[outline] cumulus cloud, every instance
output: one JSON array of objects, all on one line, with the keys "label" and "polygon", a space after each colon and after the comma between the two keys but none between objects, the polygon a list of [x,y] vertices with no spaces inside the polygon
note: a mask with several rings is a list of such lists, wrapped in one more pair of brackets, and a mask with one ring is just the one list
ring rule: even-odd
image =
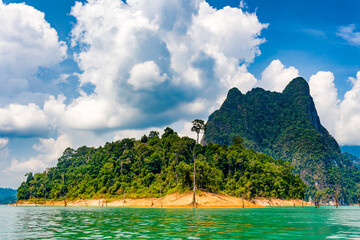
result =
[{"label": "cumulus cloud", "polygon": [[341,37],[345,40],[352,45],[359,46],[360,46],[360,32],[358,31],[356,31],[357,26],[355,24],[351,24],[349,25],[340,27],[337,33],[337,35]]},{"label": "cumulus cloud", "polygon": [[221,54],[229,58],[233,58],[247,62],[252,62],[256,56],[260,54],[259,45],[264,42],[264,39],[258,38],[262,29],[266,28],[268,24],[260,24],[256,15],[243,12],[243,9],[227,7],[217,10],[209,6],[206,2],[200,4],[199,14],[193,19],[193,25],[190,33],[197,46],[202,49],[207,53],[216,55]]},{"label": "cumulus cloud", "polygon": [[347,92],[346,93],[343,100],[340,104],[340,118],[338,126],[336,133],[337,138],[342,144],[353,145],[360,145],[360,138],[359,140],[360,132],[360,70],[357,74],[357,78],[352,78],[353,82],[352,89]]},{"label": "cumulus cloud", "polygon": [[47,116],[45,114],[36,104],[31,103],[27,105],[13,104],[8,105],[4,108],[0,108],[0,135],[16,136],[24,137],[37,136],[46,134],[50,129],[50,127]]},{"label": "cumulus cloud", "polygon": [[267,68],[263,71],[261,75],[261,79],[258,83],[258,87],[259,86],[267,90],[275,91],[280,92],[284,90],[284,89],[291,80],[299,76],[299,73],[297,69],[291,66],[292,67],[287,68],[282,64],[280,60],[276,59],[278,60],[273,60]]},{"label": "cumulus cloud", "polygon": [[317,111],[320,117],[322,125],[326,126],[328,131],[334,134],[335,132],[336,126],[339,120],[339,103],[337,91],[335,87],[334,81],[334,77],[333,73],[329,72],[319,71],[319,72],[311,76],[309,81],[310,91],[316,105]]},{"label": "cumulus cloud", "polygon": [[39,67],[50,67],[62,61],[66,56],[67,47],[65,43],[58,40],[57,33],[44,18],[45,14],[23,3],[19,4],[14,3],[10,4],[5,4],[0,1],[0,73],[0,82],[1,86],[0,93],[12,93],[27,90],[30,84],[28,79],[37,72]]},{"label": "cumulus cloud", "polygon": [[[204,118],[220,103],[216,102],[225,95],[229,88],[235,86],[244,91],[250,90],[256,83],[256,78],[247,71],[247,67],[261,53],[259,47],[265,40],[260,37],[261,31],[268,25],[260,23],[255,13],[247,13],[244,9],[227,7],[217,10],[203,0],[184,1],[180,0],[158,0],[150,2],[146,0],[89,0],[83,3],[77,2],[70,12],[77,19],[71,33],[71,43],[76,52],[73,57],[82,72],[77,75],[80,84],[77,97],[68,100],[64,94],[49,95],[44,102],[6,105],[0,109],[0,135],[21,137],[36,136],[42,137],[39,144],[33,146],[38,155],[25,159],[17,158],[12,160],[8,172],[39,170],[53,164],[67,146],[77,147],[79,143],[89,145],[98,144],[117,136],[139,133],[141,128],[147,130],[172,124],[183,119]],[[0,61],[0,83],[4,86],[3,90],[25,91],[33,83],[28,79],[42,67],[50,67],[62,61],[66,56],[67,46],[59,40],[56,31],[45,21],[43,13],[24,4],[0,4],[0,59],[9,59],[9,61]],[[64,84],[70,77],[67,73],[54,80],[57,84]],[[95,88],[89,93],[81,89],[89,84]],[[48,139],[49,132],[60,136]]]},{"label": "cumulus cloud", "polygon": [[[93,0],[86,3],[76,3],[72,10],[71,14],[76,17],[77,22],[72,32],[73,44],[83,46],[83,50],[76,54],[75,58],[83,72],[79,77],[82,84],[90,83],[95,85],[94,96],[81,96],[73,103],[65,107],[65,117],[70,111],[74,119],[76,114],[81,114],[80,120],[87,110],[80,112],[80,106],[90,100],[95,101],[90,106],[99,106],[97,113],[89,107],[89,111],[103,116],[106,120],[99,120],[96,116],[87,118],[95,124],[84,124],[95,128],[112,127],[116,128],[145,127],[170,123],[182,116],[204,116],[217,97],[224,94],[230,86],[236,86],[246,91],[251,89],[256,81],[255,77],[247,72],[246,64],[252,62],[255,57],[260,54],[259,45],[265,41],[259,37],[261,30],[268,26],[259,22],[256,15],[247,13],[241,9],[226,7],[217,11],[204,1],[165,1],[159,0],[149,5],[148,1],[132,0],[125,3],[120,0],[113,1],[107,0],[99,1]],[[125,118],[119,112],[127,114],[136,114],[136,118]],[[113,123],[109,123],[108,119],[114,119]],[[163,13],[171,10],[171,14]]]},{"label": "cumulus cloud", "polygon": [[132,85],[134,90],[142,90],[140,89],[147,90],[153,90],[153,89],[156,85],[160,84],[166,80],[167,76],[166,74],[161,74],[160,70],[156,63],[153,61],[148,61],[134,65],[130,71],[130,77],[127,82],[131,85]]},{"label": "cumulus cloud", "polygon": [[340,101],[337,95],[337,90],[334,84],[334,75],[330,72],[319,72],[311,77],[309,83],[311,92],[322,123],[338,141],[342,145],[360,145],[360,138],[359,140],[360,132],[360,72],[357,73],[357,78],[349,78],[353,85],[351,89],[345,93],[344,99]]},{"label": "cumulus cloud", "polygon": [[39,171],[43,171],[47,167],[53,166],[57,161],[57,159],[62,156],[63,151],[68,147],[72,145],[68,136],[64,134],[57,137],[57,139],[52,138],[46,139],[40,138],[40,143],[33,146],[36,151],[41,152],[36,156],[32,157],[24,161],[20,161],[16,159],[12,159],[10,167],[5,171],[14,172],[20,172]]},{"label": "cumulus cloud", "polygon": [[[87,93],[79,89],[80,96],[69,101],[62,95],[49,97],[42,105],[30,103],[26,105],[12,104],[0,110],[3,114],[0,118],[0,133],[21,136],[46,134],[49,130],[73,129],[95,131],[106,131],[112,129],[144,128],[155,125],[160,126],[171,123],[182,117],[190,118],[207,115],[210,108],[217,104],[216,100],[222,97],[230,87],[235,86],[244,91],[250,90],[256,82],[255,77],[247,71],[247,64],[260,54],[259,45],[265,41],[260,36],[261,30],[268,26],[259,22],[256,15],[245,12],[241,9],[228,7],[218,10],[213,8],[205,1],[197,0],[184,2],[179,0],[164,1],[159,0],[149,5],[148,1],[138,0],[131,0],[126,3],[120,0],[91,0],[85,3],[77,2],[70,13],[77,19],[71,34],[73,47],[79,47],[74,57],[83,73],[78,75],[81,87],[91,83],[94,87],[93,93]],[[1,24],[6,23],[10,33],[1,35],[2,46],[10,45],[17,41],[18,48],[11,51],[23,60],[19,62],[21,69],[26,69],[17,80],[19,84],[26,87],[21,76],[30,75],[40,66],[47,66],[58,63],[65,57],[66,46],[58,40],[57,34],[44,19],[44,14],[24,4],[1,4],[1,10],[8,16]],[[69,74],[62,74],[57,82],[68,78]],[[14,67],[16,63],[9,61],[8,65]],[[24,23],[15,26],[15,21]],[[29,34],[29,40],[22,39]],[[170,10],[173,14],[163,14]],[[26,50],[32,52],[28,57]]]}]

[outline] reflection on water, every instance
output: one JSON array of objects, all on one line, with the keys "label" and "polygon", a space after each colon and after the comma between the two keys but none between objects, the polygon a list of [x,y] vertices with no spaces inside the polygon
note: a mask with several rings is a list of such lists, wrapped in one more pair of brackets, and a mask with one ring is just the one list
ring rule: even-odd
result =
[{"label": "reflection on water", "polygon": [[138,208],[70,208],[40,207],[0,207],[0,239],[124,239],[128,238],[137,239],[147,238],[156,239],[294,239],[318,239],[333,238],[360,239],[360,207],[343,207],[336,209],[331,207],[311,208],[271,208],[249,209],[160,209]]}]

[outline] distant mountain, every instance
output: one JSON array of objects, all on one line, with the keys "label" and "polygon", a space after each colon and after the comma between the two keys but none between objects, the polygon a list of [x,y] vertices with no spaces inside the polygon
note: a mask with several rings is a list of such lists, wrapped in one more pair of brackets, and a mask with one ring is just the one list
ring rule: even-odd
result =
[{"label": "distant mountain", "polygon": [[291,81],[282,93],[270,92],[260,88],[256,88],[243,95],[237,88],[231,89],[220,109],[211,114],[208,120],[203,142],[207,143],[211,142],[220,144],[231,145],[232,139],[237,136],[243,138],[245,146],[272,156],[277,159],[281,158],[285,161],[291,162],[295,167],[294,171],[299,174],[308,187],[308,195],[312,197],[316,195],[321,197],[324,202],[334,200],[335,189],[338,189],[339,197],[344,204],[358,202],[358,190],[360,186],[360,179],[358,170],[348,155],[343,155],[337,142],[321,124],[320,120],[310,93],[308,83],[302,78],[298,77]]},{"label": "distant mountain", "polygon": [[342,152],[346,152],[351,154],[359,158],[360,158],[360,146],[354,146],[344,145],[346,146],[341,146],[341,150]]},{"label": "distant mountain", "polygon": [[16,190],[8,188],[0,188],[0,205],[5,204],[11,204],[15,202],[16,202],[17,198],[16,199],[17,192]]}]

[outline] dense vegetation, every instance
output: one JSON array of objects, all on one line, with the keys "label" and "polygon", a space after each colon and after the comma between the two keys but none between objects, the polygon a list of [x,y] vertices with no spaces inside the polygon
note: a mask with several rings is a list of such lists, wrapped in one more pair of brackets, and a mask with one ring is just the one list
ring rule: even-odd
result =
[{"label": "dense vegetation", "polygon": [[26,181],[22,183],[18,190],[18,199],[40,198],[55,199],[67,198],[72,199],[87,199],[100,197],[117,198],[122,198],[125,191],[127,197],[158,197],[175,192],[183,192],[192,190],[193,178],[193,159],[196,158],[196,184],[198,189],[213,192],[220,192],[240,197],[251,198],[257,197],[278,198],[302,198],[306,188],[299,176],[291,173],[293,168],[291,164],[245,148],[241,138],[235,138],[232,146],[213,144],[204,145],[196,144],[195,140],[187,137],[180,138],[172,129],[166,128],[164,133],[160,139],[157,132],[151,132],[148,136],[144,135],[141,140],[125,139],[111,143],[106,143],[104,147],[95,148],[81,147],[76,150],[69,148],[65,150],[56,167],[52,167],[41,173],[28,173]]},{"label": "dense vegetation", "polygon": [[15,202],[16,202],[17,198],[16,199],[17,192],[16,190],[8,188],[0,188],[0,205],[5,204],[11,204]]},{"label": "dense vegetation", "polygon": [[353,159],[346,155],[341,154],[340,148],[336,141],[321,124],[312,99],[307,82],[302,78],[296,78],[288,85],[282,93],[266,91],[260,88],[256,88],[244,95],[238,89],[234,88],[229,91],[227,98],[219,110],[215,111],[209,118],[206,127],[204,142],[230,145],[233,138],[240,135],[244,140],[244,146],[269,155],[277,159],[280,158],[287,162],[291,162],[295,167],[294,172],[299,174],[308,187],[307,193],[308,197],[321,197],[324,202],[334,200],[335,188],[339,193],[339,199],[343,204],[352,203],[357,203],[360,184],[360,177],[359,170],[353,165]]}]

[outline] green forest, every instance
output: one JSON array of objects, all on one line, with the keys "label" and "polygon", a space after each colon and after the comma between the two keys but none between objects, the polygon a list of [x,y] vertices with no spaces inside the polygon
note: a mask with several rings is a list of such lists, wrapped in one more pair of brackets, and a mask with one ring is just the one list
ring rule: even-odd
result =
[{"label": "green forest", "polygon": [[180,137],[170,128],[166,128],[162,137],[158,132],[152,131],[149,135],[145,135],[139,140],[125,138],[127,139],[106,144],[97,148],[84,146],[77,149],[67,148],[59,159],[56,167],[48,168],[42,173],[26,173],[27,178],[18,189],[18,199],[37,199],[41,198],[52,199],[90,199],[99,197],[114,198],[122,198],[125,193],[127,198],[159,197],[176,192],[186,192],[192,190],[194,158],[196,169],[196,188],[201,191],[216,192],[249,199],[258,197],[287,199],[304,197],[306,186],[298,175],[292,174],[293,166],[289,163],[274,159],[269,156],[244,147],[243,140],[239,137],[234,138],[233,143],[230,147],[225,145],[213,144],[201,145],[189,137]]}]

